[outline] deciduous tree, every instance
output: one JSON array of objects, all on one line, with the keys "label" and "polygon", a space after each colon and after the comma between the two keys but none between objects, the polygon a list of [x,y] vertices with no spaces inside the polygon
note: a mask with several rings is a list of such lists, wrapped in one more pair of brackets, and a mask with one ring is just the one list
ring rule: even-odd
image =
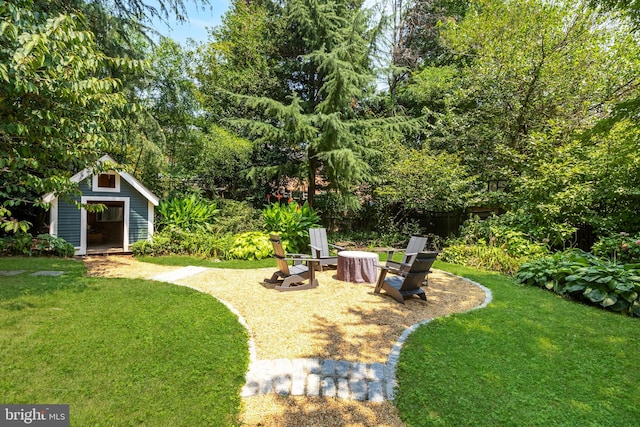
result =
[{"label": "deciduous tree", "polygon": [[121,81],[107,75],[104,70],[109,67],[130,71],[143,69],[146,63],[123,58],[108,57],[98,50],[92,33],[86,30],[86,23],[82,15],[48,14],[34,13],[33,0],[17,0],[12,2],[0,1],[0,154],[0,168],[2,175],[0,186],[0,198],[4,207],[37,203],[42,194],[53,191],[64,197],[73,194],[76,189],[68,180],[72,172],[94,164],[109,144],[110,134],[122,128],[124,123],[116,112],[128,108],[124,94],[121,90]]}]

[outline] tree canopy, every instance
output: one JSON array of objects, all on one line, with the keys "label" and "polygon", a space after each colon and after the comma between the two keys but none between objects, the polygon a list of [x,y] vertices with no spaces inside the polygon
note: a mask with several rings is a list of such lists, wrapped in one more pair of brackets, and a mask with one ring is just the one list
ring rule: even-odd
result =
[{"label": "tree canopy", "polygon": [[116,112],[129,108],[122,90],[122,82],[104,72],[109,66],[129,72],[142,70],[146,63],[129,59],[105,56],[97,47],[92,33],[87,30],[83,15],[47,14],[34,12],[32,0],[21,0],[10,2],[0,2],[1,31],[0,38],[0,150],[3,154],[0,163],[3,177],[0,192],[5,208],[27,203],[38,203],[39,197],[45,193],[54,191],[63,196],[72,195],[73,189],[67,180],[71,172],[93,165],[110,143],[110,134],[127,125]]},{"label": "tree canopy", "polygon": [[[108,153],[160,195],[199,194],[249,200],[259,207],[269,193],[294,181],[333,218],[361,209],[363,217],[372,209],[411,212],[463,211],[480,207],[508,213],[509,221],[532,236],[561,242],[581,226],[601,234],[625,227],[640,229],[634,207],[638,201],[637,146],[640,62],[637,6],[635,1],[451,0],[417,0],[393,3],[392,16],[374,20],[377,15],[361,1],[335,0],[233,1],[220,26],[211,30],[207,41],[186,48],[166,38],[155,44],[148,41],[150,18],[184,17],[186,0],[164,0],[154,3],[143,0],[41,2],[22,0],[1,2],[0,53],[0,132],[2,181],[0,192],[3,208],[36,203],[45,191],[70,196],[69,175]],[[386,69],[375,68],[385,53]],[[376,84],[388,77],[388,87]],[[389,37],[390,43],[383,47],[382,37]],[[17,227],[5,219],[5,228]],[[209,1],[196,1],[203,8]]]}]

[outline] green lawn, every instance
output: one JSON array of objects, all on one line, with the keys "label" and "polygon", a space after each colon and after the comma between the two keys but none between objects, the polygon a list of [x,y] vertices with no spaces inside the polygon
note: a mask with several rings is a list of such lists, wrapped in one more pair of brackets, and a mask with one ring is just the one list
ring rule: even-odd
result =
[{"label": "green lawn", "polygon": [[176,426],[236,425],[241,409],[240,391],[248,364],[247,332],[228,309],[212,297],[186,288],[151,281],[84,277],[84,264],[75,260],[0,258],[0,270],[63,270],[68,273],[60,277],[31,277],[27,272],[17,276],[0,278],[0,403],[70,403],[71,426],[119,425]]},{"label": "green lawn", "polygon": [[397,371],[399,387],[396,403],[404,420],[411,426],[606,426],[637,425],[640,418],[640,389],[637,375],[640,358],[640,320],[620,315],[566,300],[538,288],[518,286],[508,277],[467,268],[439,263],[438,267],[479,282],[492,290],[494,301],[487,308],[436,320],[418,329],[406,342],[402,352]]}]

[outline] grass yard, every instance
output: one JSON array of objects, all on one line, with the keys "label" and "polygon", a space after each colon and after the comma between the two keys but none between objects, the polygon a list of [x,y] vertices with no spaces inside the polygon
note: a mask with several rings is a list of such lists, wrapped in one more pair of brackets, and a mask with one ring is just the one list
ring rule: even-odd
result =
[{"label": "grass yard", "polygon": [[[228,309],[210,296],[173,285],[140,280],[93,278],[84,277],[84,265],[80,261],[43,258],[0,258],[0,270],[28,270],[20,275],[0,278],[0,403],[70,403],[71,426],[117,425],[178,426],[214,425],[219,426],[236,425],[242,406],[239,394],[248,364],[247,332]],[[40,270],[64,270],[66,275],[58,277],[33,277],[28,273]]]},{"label": "grass yard", "polygon": [[492,290],[495,301],[486,308],[469,313],[438,319],[419,329],[410,336],[402,351],[397,373],[399,386],[396,403],[403,418],[409,426],[576,426],[637,425],[640,418],[640,390],[637,372],[640,359],[640,321],[563,299],[543,289],[516,285],[509,277],[458,266],[440,263],[436,266],[483,284]]}]

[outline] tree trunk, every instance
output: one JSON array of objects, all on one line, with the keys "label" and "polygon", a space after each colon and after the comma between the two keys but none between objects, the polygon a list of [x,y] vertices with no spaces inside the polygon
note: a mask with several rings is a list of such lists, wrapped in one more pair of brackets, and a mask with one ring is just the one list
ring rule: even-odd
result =
[{"label": "tree trunk", "polygon": [[308,178],[309,182],[308,187],[307,199],[309,206],[313,207],[314,203],[316,188],[316,172],[318,167],[318,163],[315,157],[316,152],[310,149],[308,151],[309,165]]}]

